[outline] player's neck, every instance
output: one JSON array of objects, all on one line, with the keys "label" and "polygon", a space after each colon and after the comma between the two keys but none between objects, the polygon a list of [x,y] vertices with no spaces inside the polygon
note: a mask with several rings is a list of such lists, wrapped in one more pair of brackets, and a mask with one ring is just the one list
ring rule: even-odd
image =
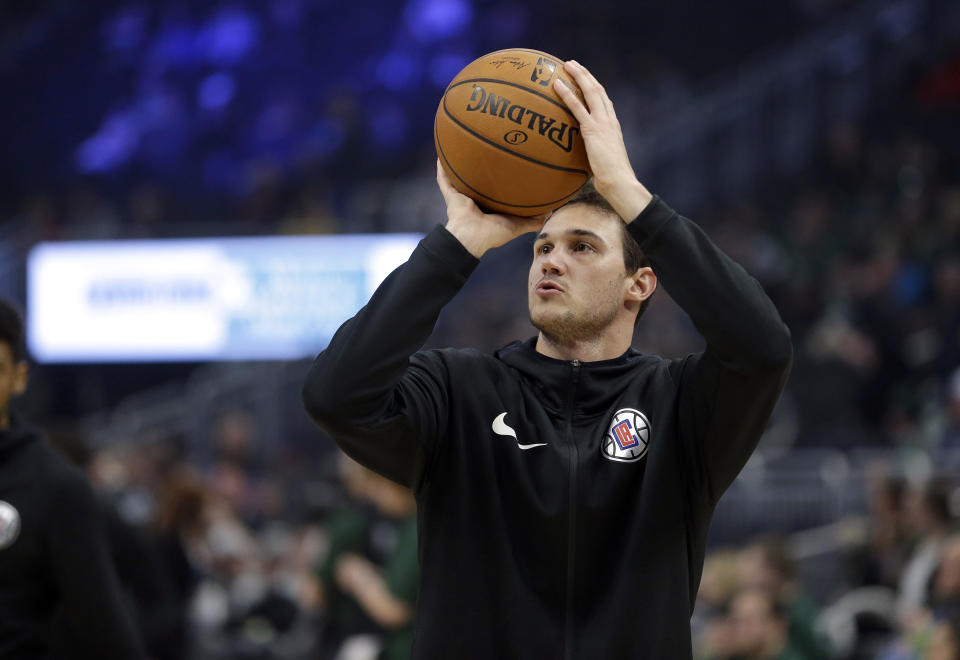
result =
[{"label": "player's neck", "polygon": [[577,360],[581,362],[592,362],[617,358],[624,354],[630,348],[632,337],[632,332],[628,335],[621,333],[607,332],[600,336],[586,340],[567,342],[561,342],[541,331],[538,337],[535,349],[540,353],[551,358],[570,361]]}]

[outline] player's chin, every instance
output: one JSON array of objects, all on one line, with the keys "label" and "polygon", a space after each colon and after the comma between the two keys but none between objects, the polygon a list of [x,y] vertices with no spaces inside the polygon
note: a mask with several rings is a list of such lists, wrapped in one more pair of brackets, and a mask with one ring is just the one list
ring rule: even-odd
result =
[{"label": "player's chin", "polygon": [[534,293],[532,293],[528,302],[528,310],[532,321],[533,320],[550,314],[551,306],[550,304],[552,301],[542,299]]},{"label": "player's chin", "polygon": [[555,326],[563,315],[559,305],[550,300],[539,300],[532,300],[529,309],[530,320],[533,325],[540,330],[549,329]]}]

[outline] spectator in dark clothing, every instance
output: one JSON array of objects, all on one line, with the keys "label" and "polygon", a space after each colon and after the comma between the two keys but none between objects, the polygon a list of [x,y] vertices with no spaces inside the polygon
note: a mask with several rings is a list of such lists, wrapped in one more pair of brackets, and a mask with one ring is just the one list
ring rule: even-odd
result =
[{"label": "spectator in dark clothing", "polygon": [[28,370],[23,347],[23,323],[14,306],[0,300],[0,656],[6,660],[46,658],[106,658],[121,660],[145,657],[131,615],[123,601],[117,576],[111,561],[103,520],[92,490],[82,473],[42,441],[37,433],[10,413],[10,400],[25,391]]}]

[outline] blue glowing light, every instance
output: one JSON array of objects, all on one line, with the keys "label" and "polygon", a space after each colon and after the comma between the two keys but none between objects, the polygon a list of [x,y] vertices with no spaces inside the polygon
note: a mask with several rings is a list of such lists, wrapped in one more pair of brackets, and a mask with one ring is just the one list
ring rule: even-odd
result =
[{"label": "blue glowing light", "polygon": [[218,64],[234,64],[246,57],[259,41],[260,27],[255,17],[238,8],[228,8],[220,11],[211,18],[202,31],[201,38],[207,59]]},{"label": "blue glowing light", "polygon": [[412,35],[421,42],[429,42],[453,36],[462,32],[472,23],[474,12],[469,0],[410,0],[405,9],[405,17],[407,26]]},{"label": "blue glowing light", "polygon": [[114,169],[127,161],[133,153],[139,143],[139,135],[135,121],[125,113],[115,113],[106,119],[97,132],[78,146],[75,156],[78,169],[83,172],[104,172]]},{"label": "blue glowing light", "polygon": [[161,69],[169,67],[176,68],[190,68],[199,64],[199,56],[197,36],[193,28],[185,24],[176,24],[163,28],[155,38],[150,49],[150,60]]},{"label": "blue glowing light", "polygon": [[197,93],[197,106],[210,110],[220,110],[227,106],[233,98],[235,93],[235,84],[233,79],[230,75],[223,73],[215,73],[204,79],[200,84]]},{"label": "blue glowing light", "polygon": [[146,129],[161,129],[174,123],[181,119],[183,115],[182,103],[178,93],[175,89],[161,83],[154,83],[144,88],[136,105],[136,113],[139,124]]}]

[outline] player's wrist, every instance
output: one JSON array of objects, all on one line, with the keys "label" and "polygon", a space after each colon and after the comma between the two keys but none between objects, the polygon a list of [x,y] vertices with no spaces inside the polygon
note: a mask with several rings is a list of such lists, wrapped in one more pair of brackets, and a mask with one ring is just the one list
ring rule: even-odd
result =
[{"label": "player's wrist", "polygon": [[610,182],[595,181],[596,190],[607,200],[622,219],[628,223],[638,216],[653,201],[653,196],[634,175]]},{"label": "player's wrist", "polygon": [[466,250],[479,260],[490,246],[481,233],[476,230],[476,223],[467,222],[463,223],[450,220],[445,226],[448,232],[456,238]]}]

